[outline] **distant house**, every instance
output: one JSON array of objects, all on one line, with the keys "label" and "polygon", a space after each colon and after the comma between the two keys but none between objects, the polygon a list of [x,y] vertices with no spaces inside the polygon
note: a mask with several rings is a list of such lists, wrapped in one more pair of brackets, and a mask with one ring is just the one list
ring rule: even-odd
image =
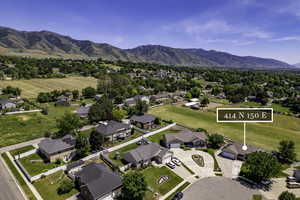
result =
[{"label": "distant house", "polygon": [[193,98],[188,100],[190,101],[188,102],[199,102],[199,99],[197,98]]},{"label": "distant house", "polygon": [[198,106],[201,104],[198,102],[187,102],[189,103],[185,103],[184,106],[187,107]]},{"label": "distant house", "polygon": [[156,118],[156,117],[150,114],[145,114],[141,115],[133,115],[130,119],[131,123],[137,126],[142,128],[143,129],[149,129],[154,128],[155,125],[154,122]]},{"label": "distant house", "polygon": [[254,152],[261,151],[263,151],[262,150],[258,148],[253,146],[247,145],[247,150],[243,150],[242,147],[243,145],[239,143],[233,142],[235,143],[231,143],[222,148],[221,152],[221,156],[229,159],[236,160],[245,160],[247,155]]},{"label": "distant house", "polygon": [[9,109],[16,108],[16,104],[8,100],[4,99],[0,100],[0,110]]},{"label": "distant house", "polygon": [[185,145],[191,147],[205,147],[207,144],[207,135],[203,132],[196,132],[186,131],[182,131],[178,133],[173,133],[165,134],[163,140],[164,145],[169,148],[178,148],[182,145]]},{"label": "distant house", "polygon": [[170,94],[165,92],[164,93],[160,93],[156,95],[152,95],[151,98],[152,101],[159,102],[163,102],[169,99],[170,99]]},{"label": "distant house", "polygon": [[148,96],[141,95],[137,95],[131,98],[126,99],[124,103],[126,106],[131,107],[136,105],[138,101],[141,101],[146,103],[149,104],[150,100]]},{"label": "distant house", "polygon": [[84,119],[88,118],[89,110],[90,112],[91,105],[85,105],[87,106],[83,106],[76,110],[75,113],[82,119]]},{"label": "distant house", "polygon": [[83,199],[88,200],[112,200],[116,198],[121,192],[122,184],[122,180],[121,176],[110,170],[102,163],[95,163],[93,162],[83,167],[81,171],[76,174],[76,180],[80,186],[80,195]]},{"label": "distant house", "polygon": [[124,154],[124,160],[128,163],[135,167],[139,167],[148,165],[153,161],[157,162],[159,164],[166,163],[170,161],[173,155],[173,152],[155,143],[149,143],[151,144],[141,145],[135,149],[129,151]]},{"label": "distant house", "polygon": [[66,161],[70,160],[74,157],[75,153],[75,149],[76,139],[71,135],[67,135],[62,138],[59,139],[55,139],[47,138],[43,140],[38,144],[39,150],[39,151],[47,160],[51,162],[55,162],[57,158],[58,159],[62,159]]},{"label": "distant house", "polygon": [[97,132],[106,138],[110,139],[108,140],[110,141],[114,141],[119,139],[123,139],[131,135],[131,126],[128,124],[123,123],[112,120],[105,123],[101,123],[96,129]]},{"label": "distant house", "polygon": [[96,94],[94,98],[96,99],[94,100],[98,100],[96,101],[100,100],[103,95],[104,94]]},{"label": "distant house", "polygon": [[55,105],[58,106],[70,106],[71,98],[69,96],[65,95],[62,95],[58,97],[57,96]]}]

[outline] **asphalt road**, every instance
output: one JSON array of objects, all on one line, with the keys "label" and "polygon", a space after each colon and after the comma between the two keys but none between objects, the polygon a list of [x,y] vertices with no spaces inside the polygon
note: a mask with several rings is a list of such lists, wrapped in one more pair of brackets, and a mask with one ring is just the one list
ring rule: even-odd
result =
[{"label": "asphalt road", "polygon": [[[11,176],[10,174],[5,167],[1,159],[0,160],[0,200],[25,200],[25,199],[22,194],[14,180]],[[0,148],[0,153],[12,150],[13,149],[20,148],[26,146],[35,144],[44,138],[40,138],[34,140],[18,144]]]},{"label": "asphalt road", "polygon": [[2,160],[0,160],[0,196],[0,200],[24,200],[24,198],[19,189],[7,170],[2,162]]}]

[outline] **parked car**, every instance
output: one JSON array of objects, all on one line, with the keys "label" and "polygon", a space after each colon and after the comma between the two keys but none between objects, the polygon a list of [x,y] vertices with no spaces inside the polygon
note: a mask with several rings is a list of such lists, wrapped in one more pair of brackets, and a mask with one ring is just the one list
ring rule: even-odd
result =
[{"label": "parked car", "polygon": [[145,139],[142,139],[138,141],[137,144],[138,145],[144,145],[149,144],[149,141]]},{"label": "parked car", "polygon": [[286,180],[286,182],[296,182],[296,178],[292,176],[288,176]]},{"label": "parked car", "polygon": [[172,161],[175,165],[180,166],[181,164],[180,160],[176,159],[178,158],[173,157],[172,160]]},{"label": "parked car", "polygon": [[171,199],[174,200],[179,200],[183,198],[183,193],[181,192],[177,192],[173,198]]},{"label": "parked car", "polygon": [[169,162],[165,164],[170,168],[173,169],[177,166],[171,162]]}]

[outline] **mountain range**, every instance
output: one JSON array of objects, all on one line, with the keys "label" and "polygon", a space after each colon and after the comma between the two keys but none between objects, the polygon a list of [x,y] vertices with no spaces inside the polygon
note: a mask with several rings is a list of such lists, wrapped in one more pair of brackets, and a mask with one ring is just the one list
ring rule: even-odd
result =
[{"label": "mountain range", "polygon": [[158,45],[145,45],[130,49],[123,49],[104,43],[97,43],[87,40],[78,40],[71,38],[71,37],[48,31],[21,31],[5,27],[0,27],[0,53],[4,54],[27,55],[37,55],[70,57],[74,56],[76,57],[91,58],[100,57],[109,60],[121,60],[135,62],[148,62],[168,65],[185,66],[214,67],[246,68],[249,69],[266,69],[291,68],[295,67],[284,62],[273,59],[269,59],[250,56],[238,56],[223,52],[212,50],[206,50],[198,48],[193,48],[185,49],[175,48]]},{"label": "mountain range", "polygon": [[298,64],[296,64],[292,65],[298,68],[300,68],[300,63],[296,63]]}]

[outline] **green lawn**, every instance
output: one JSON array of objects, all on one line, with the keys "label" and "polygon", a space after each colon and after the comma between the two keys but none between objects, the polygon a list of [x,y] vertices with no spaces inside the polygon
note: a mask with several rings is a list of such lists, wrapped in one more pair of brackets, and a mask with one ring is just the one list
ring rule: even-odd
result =
[{"label": "green lawn", "polygon": [[36,200],[35,196],[34,195],[26,183],[23,179],[20,174],[15,167],[8,157],[4,152],[1,156],[2,156],[5,162],[9,168],[13,175],[16,179],[18,183],[21,187],[24,192],[29,200]]},{"label": "green lawn", "polygon": [[165,130],[167,131],[163,131],[161,132],[156,134],[149,137],[148,138],[149,140],[158,144],[160,144],[160,142],[163,138],[164,135],[170,133],[175,133],[180,131],[177,130]]},{"label": "green lawn", "polygon": [[[209,133],[218,133],[222,134],[231,139],[235,141],[242,142],[243,140],[243,123],[216,123],[216,116],[215,112],[209,112],[197,111],[187,108],[176,106],[171,105],[167,105],[163,106],[152,108],[149,112],[163,119],[173,120],[173,121],[191,128],[202,128],[206,129]],[[247,143],[260,147],[267,150],[276,150],[280,141],[284,139],[287,140],[291,140],[298,144],[300,143],[300,119],[294,117],[283,115],[274,114],[274,123],[247,123]],[[296,151],[300,157],[300,145],[296,145]]]},{"label": "green lawn", "polygon": [[252,200],[262,200],[262,195],[253,195]]},{"label": "green lawn", "polygon": [[116,146],[129,141],[134,139],[143,135],[141,132],[135,130],[133,134],[129,137],[128,137],[123,140],[116,141],[112,143],[106,143],[108,144],[103,146],[107,147],[111,147]]},{"label": "green lawn", "polygon": [[[39,154],[36,153],[29,156],[19,159],[19,160],[23,166],[31,176],[34,176],[39,174],[43,172],[45,172],[56,167],[61,166],[54,163],[45,163],[42,158],[41,158]],[[36,162],[37,161],[41,161],[40,162]],[[32,161],[36,161],[34,162]]]},{"label": "green lawn", "polygon": [[15,149],[11,151],[10,152],[12,156],[18,155],[29,151],[35,149],[32,145],[28,145],[30,146],[26,146],[21,148]]},{"label": "green lawn", "polygon": [[[170,170],[165,166],[160,168],[153,167],[149,167],[141,171],[141,172],[145,177],[147,183],[150,188],[161,195],[164,195],[179,184],[179,183],[183,181],[183,179]],[[157,183],[161,176],[168,176],[169,178],[167,181],[161,184],[159,184]]]},{"label": "green lawn", "polygon": [[120,157],[123,158],[124,153],[133,149],[137,148],[139,146],[135,143],[128,145],[122,148],[117,150],[110,153],[109,154],[109,158],[118,166],[122,166],[124,165],[122,161],[123,160],[117,159],[118,160],[114,159],[115,158],[115,154],[118,152],[120,153]]},{"label": "green lawn", "polygon": [[70,192],[66,194],[60,195],[57,192],[57,190],[63,180],[68,179],[68,177],[64,174],[63,170],[58,172],[40,179],[34,182],[33,184],[40,194],[44,200],[64,200],[72,196],[77,193],[78,193],[78,191],[74,189]]},{"label": "green lawn", "polygon": [[47,131],[57,131],[56,124],[56,120],[62,117],[66,111],[72,111],[76,109],[76,107],[56,107],[51,104],[49,108],[49,115],[44,115],[40,113],[32,113],[12,115],[0,115],[0,147],[2,147],[19,143],[45,136],[43,135]]},{"label": "green lawn", "polygon": [[181,186],[173,193],[168,197],[167,198],[166,200],[172,200],[172,198],[177,194],[175,193],[181,192],[191,184],[188,182],[187,182],[185,183]]}]

